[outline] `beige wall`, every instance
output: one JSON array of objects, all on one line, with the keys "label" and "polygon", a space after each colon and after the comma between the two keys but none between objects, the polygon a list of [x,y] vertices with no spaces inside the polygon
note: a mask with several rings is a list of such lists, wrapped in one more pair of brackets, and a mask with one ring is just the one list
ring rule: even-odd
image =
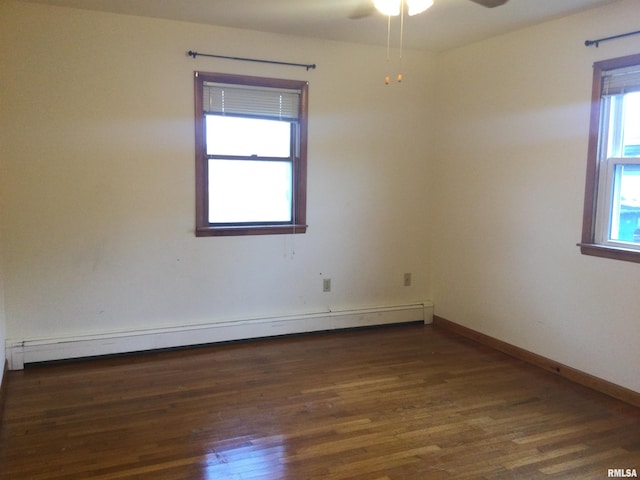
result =
[{"label": "beige wall", "polygon": [[517,32],[442,54],[439,58],[439,148],[434,166],[436,213],[432,256],[435,314],[639,392],[640,338],[640,265],[580,255],[575,243],[580,242],[592,67],[594,61],[639,52],[638,36],[601,44],[599,48],[586,48],[583,41],[637,30],[638,2],[629,0]]},{"label": "beige wall", "polygon": [[[5,290],[4,286],[5,280],[4,266],[6,257],[5,240],[5,227],[2,222],[4,209],[4,200],[2,194],[1,182],[0,185],[0,387],[4,379],[4,368],[7,363],[6,358],[6,340],[7,336],[6,329]],[[5,175],[4,172],[4,164],[2,154],[0,154],[0,183]],[[4,92],[0,93],[0,109],[3,102]],[[0,132],[0,153],[2,148],[3,140],[2,134]],[[0,125],[0,131],[5,130],[3,121]]]},{"label": "beige wall", "polygon": [[[433,103],[434,55],[418,52],[404,52],[404,84],[385,86],[386,49],[198,25],[6,1],[0,4],[1,103],[2,141],[0,145],[2,202],[4,206],[7,340],[16,341],[189,325],[255,317],[322,312],[333,309],[401,304],[428,300],[430,273],[425,248],[429,243],[426,180],[429,175]],[[195,238],[194,233],[194,173],[193,70],[300,79],[310,81],[308,184],[308,234],[235,238]],[[189,51],[318,64],[317,70],[187,57]],[[332,278],[332,293],[322,293],[322,278]],[[403,272],[413,272],[413,286],[403,287]]]},{"label": "beige wall", "polygon": [[[4,372],[6,353],[5,345],[6,337],[6,316],[5,311],[4,288],[4,275],[2,269],[3,261],[2,263],[3,251],[3,239],[2,228],[0,228],[0,384],[1,386],[4,376]],[[2,204],[0,202],[0,213]]]}]

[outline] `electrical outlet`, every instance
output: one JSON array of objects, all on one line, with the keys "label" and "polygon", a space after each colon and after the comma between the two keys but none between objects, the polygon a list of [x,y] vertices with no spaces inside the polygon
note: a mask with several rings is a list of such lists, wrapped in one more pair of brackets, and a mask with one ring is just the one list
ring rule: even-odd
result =
[{"label": "electrical outlet", "polygon": [[331,280],[330,278],[326,278],[324,279],[323,280],[323,292],[330,292],[331,290]]},{"label": "electrical outlet", "polygon": [[411,273],[405,273],[404,276],[404,287],[411,286],[412,277],[411,279]]}]

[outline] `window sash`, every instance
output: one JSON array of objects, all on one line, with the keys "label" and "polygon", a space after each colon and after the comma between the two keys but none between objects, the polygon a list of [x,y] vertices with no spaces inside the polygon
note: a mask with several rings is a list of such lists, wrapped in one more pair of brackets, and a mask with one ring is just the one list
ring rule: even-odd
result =
[{"label": "window sash", "polygon": [[[259,160],[243,160],[209,159],[209,224],[229,226],[260,224],[291,224],[293,217],[293,163],[286,161],[277,161],[263,162]],[[221,179],[216,177],[216,173],[226,175]]]},{"label": "window sash", "polygon": [[616,200],[620,193],[616,191],[620,186],[620,179],[617,173],[619,167],[632,166],[640,166],[640,158],[633,158],[626,157],[622,158],[607,158],[601,162],[601,174],[597,212],[596,227],[596,240],[598,244],[631,249],[636,250],[640,250],[640,244],[612,238],[612,232],[616,228],[619,216],[618,208]]},{"label": "window sash", "polygon": [[[626,94],[632,92],[626,92],[615,95],[602,96],[600,103],[600,125],[599,134],[600,142],[598,152],[598,184],[594,239],[598,244],[640,251],[640,244],[633,242],[627,242],[613,237],[613,232],[619,232],[620,206],[618,200],[621,177],[615,173],[622,167],[640,165],[640,159],[624,156],[625,117],[624,100]],[[631,71],[640,70],[640,67],[634,67]],[[630,69],[618,69],[617,71]]]},{"label": "window sash", "polygon": [[[297,142],[297,123],[287,121],[288,135],[287,156],[267,156],[268,151],[263,149],[258,143],[242,154],[232,155],[221,150],[208,153],[208,220],[211,225],[220,226],[274,225],[292,224],[294,216],[293,180],[295,176],[296,160],[294,153]],[[205,138],[209,138],[208,126],[210,122],[205,122]],[[242,152],[251,141],[243,143],[237,152]],[[255,118],[247,115],[234,115],[234,118]],[[229,136],[235,136],[233,132],[225,132]],[[205,117],[218,116],[205,113]],[[268,142],[270,138],[266,137],[261,140]],[[209,149],[210,145],[208,141],[205,148]],[[217,178],[221,174],[226,178]]]},{"label": "window sash", "polygon": [[[225,138],[222,142],[217,142],[215,135],[211,135],[209,131],[209,126],[216,119],[213,117],[226,117],[209,113],[205,113],[204,130],[205,128],[206,153],[209,158],[226,158],[276,160],[288,159],[292,161],[300,154],[296,147],[298,143],[298,135],[299,127],[298,122],[286,121],[286,125],[288,129],[288,144],[285,148],[283,141],[280,146],[283,150],[280,151],[269,148],[263,149],[259,142],[247,141],[239,148],[231,147],[224,142],[229,138]],[[233,127],[225,133],[227,137],[234,136]],[[246,116],[233,116],[239,119],[254,119],[254,117]],[[285,153],[284,148],[287,149],[286,155],[275,155],[275,153]],[[259,133],[261,134],[270,133],[268,129]],[[278,132],[274,133],[282,135],[282,131]],[[280,140],[285,140],[283,135]],[[266,140],[264,137],[259,140]]]}]

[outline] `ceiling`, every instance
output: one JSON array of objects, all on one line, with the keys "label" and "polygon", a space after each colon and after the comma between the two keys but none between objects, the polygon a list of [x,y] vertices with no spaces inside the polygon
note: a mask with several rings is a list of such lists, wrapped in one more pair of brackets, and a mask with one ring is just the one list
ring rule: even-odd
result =
[{"label": "ceiling", "polygon": [[[371,0],[119,0],[22,0],[31,2],[167,19],[334,40],[386,46],[387,36],[387,19],[379,13],[360,19],[348,18]],[[443,51],[514,30],[614,2],[619,0],[510,0],[506,5],[491,9],[480,6],[468,0],[434,0],[434,6],[426,12],[405,21],[404,47],[437,51]],[[399,20],[391,27],[399,30]],[[394,35],[396,46],[398,41]]]}]

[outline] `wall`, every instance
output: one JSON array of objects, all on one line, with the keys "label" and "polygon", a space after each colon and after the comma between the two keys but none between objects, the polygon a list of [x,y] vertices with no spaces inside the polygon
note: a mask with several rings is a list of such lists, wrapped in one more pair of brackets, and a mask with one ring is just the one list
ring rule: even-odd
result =
[{"label": "wall", "polygon": [[[580,238],[592,62],[637,52],[637,36],[586,49],[584,40],[636,30],[636,0],[623,0],[611,5],[437,55],[406,51],[404,84],[385,87],[381,79],[387,74],[385,49],[6,1],[0,4],[0,123],[0,199],[7,340],[20,341],[211,323],[261,316],[298,314],[364,306],[397,304],[433,298],[438,315],[639,392],[639,266],[581,255],[575,245]],[[198,70],[310,80],[309,230],[307,235],[235,238],[194,238],[192,72]],[[314,71],[186,57],[187,50],[318,64]],[[321,293],[323,277],[332,277],[333,293]],[[402,287],[402,273],[413,272],[413,287]]]},{"label": "wall", "polygon": [[[10,342],[214,323],[238,319],[319,312],[345,308],[393,305],[426,300],[430,292],[429,259],[423,254],[431,239],[425,178],[429,177],[433,103],[434,55],[413,51],[404,52],[404,84],[385,86],[386,49],[159,20],[7,1],[0,3],[0,71],[2,139],[0,143],[2,221],[6,254],[4,259],[7,335]],[[309,80],[310,92],[307,234],[237,238],[195,238],[194,232],[193,70]],[[188,57],[187,50],[228,55],[317,64],[316,70]],[[322,293],[322,278],[331,277],[333,292]],[[403,272],[413,272],[413,286],[403,287]]]},{"label": "wall", "polygon": [[[6,338],[6,316],[5,311],[4,288],[4,275],[2,270],[3,246],[3,230],[0,228],[0,385],[1,387],[4,379],[4,373],[6,354],[5,344]],[[2,205],[0,202],[0,215],[1,213]]]},{"label": "wall", "polygon": [[624,0],[607,6],[533,27],[445,53],[439,57],[439,142],[433,177],[437,179],[434,191],[437,204],[432,255],[435,314],[447,319],[639,392],[640,338],[640,265],[580,255],[576,242],[580,241],[584,188],[592,62],[639,52],[638,36],[586,48],[583,41],[637,30],[637,0]]}]

